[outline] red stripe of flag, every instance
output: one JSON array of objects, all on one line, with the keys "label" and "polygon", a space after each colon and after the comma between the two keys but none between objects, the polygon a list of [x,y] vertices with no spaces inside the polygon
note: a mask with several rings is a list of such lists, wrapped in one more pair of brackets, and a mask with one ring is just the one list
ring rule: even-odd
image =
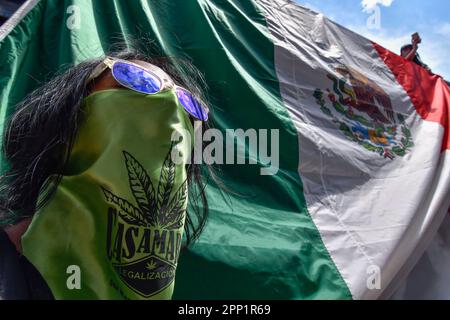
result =
[{"label": "red stripe of flag", "polygon": [[396,54],[373,42],[374,47],[379,55],[395,76],[397,80],[403,87],[409,96],[418,114],[425,120],[439,123],[443,126],[445,131],[443,140],[442,151],[450,150],[450,130],[449,126],[450,122],[450,89],[443,79],[439,76],[431,74],[425,69],[413,62],[411,62]]}]

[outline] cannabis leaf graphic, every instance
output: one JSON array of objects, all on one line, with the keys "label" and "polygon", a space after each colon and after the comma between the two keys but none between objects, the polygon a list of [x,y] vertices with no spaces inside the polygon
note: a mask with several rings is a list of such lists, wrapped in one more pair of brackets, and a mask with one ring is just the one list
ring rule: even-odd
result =
[{"label": "cannabis leaf graphic", "polygon": [[157,201],[158,209],[159,213],[158,218],[162,218],[169,204],[169,200],[173,185],[175,176],[175,165],[171,158],[171,153],[168,153],[165,159],[161,172],[160,182],[158,186],[158,192]]},{"label": "cannabis leaf graphic", "polygon": [[155,220],[155,193],[153,185],[149,176],[146,171],[143,167],[132,155],[125,151],[123,151],[125,159],[125,163],[128,171],[129,181],[130,188],[137,202],[139,207],[142,211],[149,224],[154,225],[156,221]]},{"label": "cannabis leaf graphic", "polygon": [[187,196],[187,180],[181,185],[175,193],[172,198],[170,196],[172,192],[175,180],[175,165],[171,158],[173,144],[165,159],[161,170],[159,182],[155,193],[155,189],[151,179],[144,167],[130,153],[123,151],[125,161],[125,165],[127,169],[130,189],[135,199],[137,206],[124,199],[117,196],[105,188],[102,188],[106,201],[117,209],[120,216],[125,222],[133,225],[146,226],[150,226],[172,230],[182,227],[185,216],[185,207]]},{"label": "cannabis leaf graphic", "polygon": [[108,203],[114,205],[119,208],[118,212],[121,217],[125,221],[130,224],[137,225],[146,226],[147,223],[140,209],[137,208],[126,200],[118,197],[106,189],[102,187],[102,190]]},{"label": "cannabis leaf graphic", "polygon": [[157,265],[156,264],[152,259],[150,262],[146,264],[146,269],[150,270],[150,271],[155,269]]},{"label": "cannabis leaf graphic", "polygon": [[187,180],[180,186],[180,187],[174,196],[170,206],[167,212],[169,213],[165,215],[164,223],[167,229],[171,230],[180,228],[182,226],[183,222],[185,208],[184,207],[186,201],[187,195]]}]

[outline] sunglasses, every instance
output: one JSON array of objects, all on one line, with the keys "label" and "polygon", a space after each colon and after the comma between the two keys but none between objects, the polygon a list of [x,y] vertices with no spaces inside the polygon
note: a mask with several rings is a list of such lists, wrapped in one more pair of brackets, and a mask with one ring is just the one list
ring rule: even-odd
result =
[{"label": "sunglasses", "polygon": [[159,93],[166,90],[174,89],[177,97],[180,103],[188,113],[197,119],[203,121],[207,121],[209,111],[205,104],[198,99],[189,91],[181,87],[176,85],[173,81],[163,70],[156,66],[152,65],[148,67],[143,67],[130,61],[108,57],[98,66],[97,66],[88,79],[88,83],[97,78],[108,68],[111,69],[112,75],[117,82],[124,87],[137,92],[150,95]]}]

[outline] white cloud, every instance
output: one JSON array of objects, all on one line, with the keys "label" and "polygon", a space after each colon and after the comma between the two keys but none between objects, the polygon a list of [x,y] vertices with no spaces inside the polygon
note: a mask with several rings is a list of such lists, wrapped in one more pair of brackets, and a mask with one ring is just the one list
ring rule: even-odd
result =
[{"label": "white cloud", "polygon": [[443,23],[435,29],[435,33],[436,33],[442,36],[446,37],[450,37],[450,23]]},{"label": "white cloud", "polygon": [[354,30],[359,30],[359,34],[373,41],[394,52],[399,54],[400,50],[402,46],[411,42],[411,35],[397,35],[389,34],[386,32],[373,32],[365,28],[357,28],[359,29],[354,28]]},{"label": "white cloud", "polygon": [[388,7],[391,6],[394,0],[362,0],[361,4],[363,8],[363,11],[366,12],[372,11],[376,6],[380,5]]}]

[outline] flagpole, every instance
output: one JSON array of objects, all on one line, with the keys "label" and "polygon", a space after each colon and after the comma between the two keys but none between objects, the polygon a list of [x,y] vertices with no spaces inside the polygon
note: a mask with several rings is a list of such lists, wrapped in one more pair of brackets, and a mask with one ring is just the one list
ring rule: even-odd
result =
[{"label": "flagpole", "polygon": [[40,0],[28,0],[22,5],[20,7],[0,28],[0,42],[4,40],[4,39],[19,23],[37,4]]}]

